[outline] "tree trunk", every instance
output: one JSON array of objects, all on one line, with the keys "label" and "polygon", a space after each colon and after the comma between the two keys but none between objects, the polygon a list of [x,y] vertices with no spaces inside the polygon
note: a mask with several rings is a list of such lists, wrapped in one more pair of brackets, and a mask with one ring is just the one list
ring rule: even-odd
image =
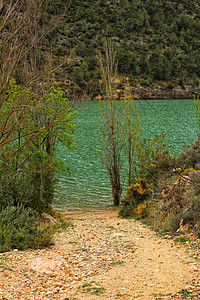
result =
[{"label": "tree trunk", "polygon": [[121,177],[117,176],[119,178],[113,178],[111,172],[110,174],[110,180],[112,188],[113,203],[116,207],[117,206],[120,204],[121,193],[122,191],[121,187],[120,178]]},{"label": "tree trunk", "polygon": [[114,186],[113,184],[112,189],[113,201],[115,206],[119,206],[120,203],[121,189],[118,185]]}]

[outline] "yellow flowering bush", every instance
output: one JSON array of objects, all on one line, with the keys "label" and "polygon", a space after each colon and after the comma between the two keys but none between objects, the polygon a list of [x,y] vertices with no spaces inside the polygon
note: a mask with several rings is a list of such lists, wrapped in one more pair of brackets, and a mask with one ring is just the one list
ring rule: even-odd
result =
[{"label": "yellow flowering bush", "polygon": [[149,166],[155,169],[157,168],[157,165],[155,163],[151,163]]},{"label": "yellow flowering bush", "polygon": [[192,172],[193,173],[199,172],[200,170],[196,170],[193,168],[188,168],[190,169],[185,169],[178,177],[177,183],[178,182],[180,182],[181,178],[188,175],[188,174]]},{"label": "yellow flowering bush", "polygon": [[128,187],[126,195],[121,203],[123,208],[120,212],[120,215],[123,216],[138,215],[138,217],[145,217],[147,214],[148,209],[148,205],[144,202],[147,198],[152,192],[151,188],[152,184],[148,184],[146,179],[144,178],[138,178],[137,182]]},{"label": "yellow flowering bush", "polygon": [[147,179],[142,178],[138,178],[137,182],[133,185],[133,184],[129,187],[128,188],[126,196],[126,200],[135,199],[136,201],[136,203],[138,203],[146,199],[150,192],[150,188],[152,184],[148,184],[146,180]]},{"label": "yellow flowering bush", "polygon": [[136,212],[135,213],[141,218],[145,217],[147,215],[148,211],[148,209],[149,205],[147,203],[143,203],[145,204],[142,204],[138,206]]}]

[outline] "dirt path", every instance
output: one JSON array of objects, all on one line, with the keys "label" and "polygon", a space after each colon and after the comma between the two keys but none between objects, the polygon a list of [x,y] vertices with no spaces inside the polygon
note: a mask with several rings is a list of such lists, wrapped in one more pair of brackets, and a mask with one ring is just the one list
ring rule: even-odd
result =
[{"label": "dirt path", "polygon": [[14,251],[0,255],[0,299],[59,299],[64,300],[71,299],[139,299],[200,299],[200,256],[194,248],[181,246],[168,237],[162,238],[137,221],[118,218],[118,212],[114,210],[96,213],[73,214],[67,217],[74,225],[57,234],[55,238],[55,244],[52,248],[34,251]]}]

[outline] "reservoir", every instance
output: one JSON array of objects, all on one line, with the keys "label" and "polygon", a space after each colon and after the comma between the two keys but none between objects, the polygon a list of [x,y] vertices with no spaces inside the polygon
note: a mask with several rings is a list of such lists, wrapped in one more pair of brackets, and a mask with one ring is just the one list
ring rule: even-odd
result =
[{"label": "reservoir", "polygon": [[[77,128],[75,136],[75,142],[77,149],[73,151],[69,151],[65,148],[60,146],[57,151],[58,158],[62,160],[70,159],[71,175],[65,174],[60,174],[56,186],[53,205],[57,209],[68,213],[77,211],[78,212],[85,210],[92,210],[96,211],[104,209],[109,209],[112,205],[112,199],[110,183],[106,169],[98,157],[97,150],[100,134],[99,130],[98,115],[98,101],[86,101],[79,110],[79,114],[77,118]],[[174,155],[178,155],[182,150],[185,145],[195,139],[198,129],[195,113],[194,100],[138,100],[139,115],[142,137],[153,137],[155,133],[164,133]],[[125,176],[121,180],[125,182]]]}]

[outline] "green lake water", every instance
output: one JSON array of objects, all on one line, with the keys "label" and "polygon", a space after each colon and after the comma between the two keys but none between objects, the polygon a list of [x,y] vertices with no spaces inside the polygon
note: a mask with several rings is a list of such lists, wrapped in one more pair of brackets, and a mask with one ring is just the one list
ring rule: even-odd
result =
[{"label": "green lake water", "polygon": [[[80,109],[77,121],[76,140],[75,144],[77,145],[78,149],[72,152],[67,150],[63,147],[59,147],[58,152],[58,157],[63,160],[70,158],[70,163],[72,174],[68,175],[61,174],[57,183],[54,198],[54,207],[68,213],[76,211],[109,209],[112,205],[112,200],[111,189],[107,172],[104,166],[99,159],[96,152],[96,148],[99,140],[98,117],[98,101],[84,102],[84,106]],[[173,153],[180,153],[184,146],[195,138],[198,127],[196,121],[194,104],[194,100],[140,100],[138,103],[142,136],[152,137],[155,133],[165,133],[166,139],[171,144]]]}]

